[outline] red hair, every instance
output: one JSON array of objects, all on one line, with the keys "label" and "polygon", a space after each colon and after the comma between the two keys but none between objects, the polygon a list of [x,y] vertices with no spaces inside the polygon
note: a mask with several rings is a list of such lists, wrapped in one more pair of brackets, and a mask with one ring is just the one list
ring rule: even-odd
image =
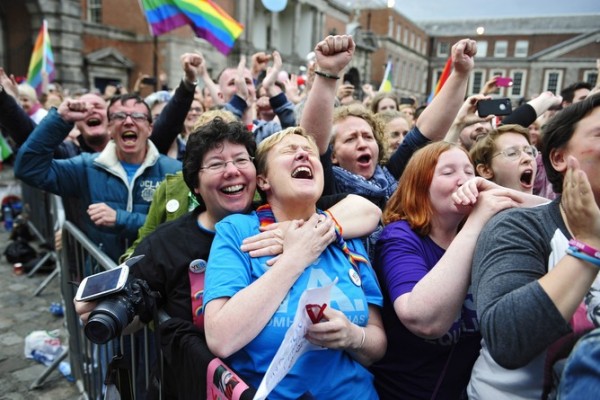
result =
[{"label": "red hair", "polygon": [[400,179],[398,187],[388,201],[384,210],[382,218],[385,225],[400,220],[406,220],[414,231],[423,236],[430,234],[433,211],[429,194],[429,190],[440,155],[445,152],[457,148],[463,150],[468,157],[467,151],[454,143],[444,142],[436,142],[428,145],[414,153],[407,165]]}]

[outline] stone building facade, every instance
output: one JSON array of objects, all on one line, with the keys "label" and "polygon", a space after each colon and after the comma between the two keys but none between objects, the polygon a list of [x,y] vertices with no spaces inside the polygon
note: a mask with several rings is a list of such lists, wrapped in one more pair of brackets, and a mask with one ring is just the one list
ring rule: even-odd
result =
[{"label": "stone building facade", "polygon": [[[25,76],[34,41],[43,19],[47,19],[57,70],[57,81],[69,88],[102,89],[109,82],[131,87],[139,74],[157,75],[162,72],[167,74],[170,87],[175,87],[181,76],[179,57],[183,52],[199,50],[204,54],[209,71],[214,78],[223,67],[236,65],[241,54],[250,55],[257,51],[281,51],[286,71],[298,73],[317,42],[328,34],[351,33],[357,43],[357,51],[347,77],[356,85],[371,83],[377,89],[383,77],[385,66],[389,59],[393,65],[393,87],[400,97],[414,96],[421,101],[425,100],[438,78],[453,43],[464,37],[476,38],[480,45],[475,68],[469,86],[469,94],[476,93],[490,76],[503,75],[512,77],[515,85],[499,94],[513,98],[530,97],[544,90],[556,90],[578,80],[594,82],[597,78],[595,60],[600,57],[600,29],[597,22],[600,15],[563,16],[559,18],[523,18],[426,22],[415,23],[397,11],[386,7],[369,8],[374,1],[355,9],[351,2],[336,0],[289,0],[286,9],[279,13],[270,13],[259,0],[218,0],[218,4],[246,27],[228,58],[220,54],[208,42],[196,38],[187,26],[156,38],[152,37],[138,0],[1,0],[0,5],[0,64],[7,72]],[[476,33],[477,26],[485,28],[482,36]]]}]

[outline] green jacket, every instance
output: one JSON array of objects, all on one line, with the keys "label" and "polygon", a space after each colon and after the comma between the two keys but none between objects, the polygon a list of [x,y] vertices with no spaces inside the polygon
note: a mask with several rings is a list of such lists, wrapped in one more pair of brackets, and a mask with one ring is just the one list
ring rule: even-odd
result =
[{"label": "green jacket", "polygon": [[154,194],[145,222],[138,232],[138,236],[134,243],[126,251],[120,258],[120,262],[127,260],[133,253],[138,244],[148,235],[156,229],[162,223],[173,220],[185,214],[199,204],[191,194],[186,184],[181,171],[174,174],[167,174],[164,180],[159,186]]}]

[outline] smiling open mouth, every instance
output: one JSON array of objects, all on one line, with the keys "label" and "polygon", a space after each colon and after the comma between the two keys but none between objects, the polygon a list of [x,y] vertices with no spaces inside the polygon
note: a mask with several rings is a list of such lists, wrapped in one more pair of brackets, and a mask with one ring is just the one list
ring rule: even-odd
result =
[{"label": "smiling open mouth", "polygon": [[137,140],[137,135],[136,133],[131,131],[126,131],[128,132],[124,132],[121,137],[122,137],[123,141],[127,142],[131,142]]},{"label": "smiling open mouth", "polygon": [[292,173],[292,177],[296,179],[312,179],[312,171],[307,167],[302,166],[304,167],[299,167],[295,169]]},{"label": "smiling open mouth", "polygon": [[91,118],[86,121],[86,125],[90,127],[93,127],[101,125],[102,121],[98,118]]},{"label": "smiling open mouth", "polygon": [[226,194],[235,194],[239,193],[244,189],[244,185],[240,184],[236,185],[234,185],[226,187],[221,189],[221,193],[222,192]]}]

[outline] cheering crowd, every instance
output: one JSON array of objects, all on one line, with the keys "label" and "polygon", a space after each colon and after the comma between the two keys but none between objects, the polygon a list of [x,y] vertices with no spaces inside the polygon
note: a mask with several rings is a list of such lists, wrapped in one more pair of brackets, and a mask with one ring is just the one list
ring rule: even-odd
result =
[{"label": "cheering crowd", "polygon": [[[280,53],[257,53],[211,78],[200,53],[185,53],[180,58],[183,78],[175,90],[164,89],[144,96],[142,75],[128,94],[125,90],[67,96],[56,84],[42,99],[0,68],[0,128],[19,149],[14,160],[15,176],[27,184],[61,196],[71,219],[79,222],[87,237],[116,262],[144,254],[129,272],[160,294],[158,304],[167,317],[155,322],[165,363],[162,379],[163,398],[196,399],[206,397],[206,366],[196,361],[194,349],[205,348],[223,360],[246,383],[257,389],[287,332],[306,289],[332,285],[330,302],[307,328],[305,338],[311,346],[270,393],[268,399],[486,399],[593,398],[600,358],[582,350],[600,325],[597,278],[600,255],[600,94],[588,83],[578,82],[555,94],[546,91],[520,105],[505,117],[478,115],[477,104],[490,99],[498,87],[493,77],[480,93],[465,98],[478,43],[464,38],[452,47],[452,71],[438,95],[428,105],[397,99],[392,92],[375,93],[369,85],[362,88],[363,98],[340,80],[355,54],[352,36],[329,36],[316,44],[305,87],[299,87],[296,77],[284,71]],[[98,302],[74,302],[84,325]],[[126,328],[129,333],[154,319],[148,311]]]}]

